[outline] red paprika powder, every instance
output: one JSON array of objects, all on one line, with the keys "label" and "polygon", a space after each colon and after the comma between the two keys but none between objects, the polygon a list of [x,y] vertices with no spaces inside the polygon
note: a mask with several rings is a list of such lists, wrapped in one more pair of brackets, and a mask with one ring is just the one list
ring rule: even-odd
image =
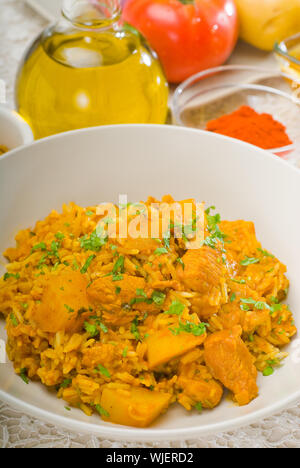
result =
[{"label": "red paprika powder", "polygon": [[206,130],[224,135],[250,143],[264,149],[275,149],[290,145],[292,142],[288,136],[284,125],[274,119],[271,115],[266,113],[260,114],[250,107],[248,106],[243,106],[234,112],[223,116],[215,120],[210,121],[207,123]]}]

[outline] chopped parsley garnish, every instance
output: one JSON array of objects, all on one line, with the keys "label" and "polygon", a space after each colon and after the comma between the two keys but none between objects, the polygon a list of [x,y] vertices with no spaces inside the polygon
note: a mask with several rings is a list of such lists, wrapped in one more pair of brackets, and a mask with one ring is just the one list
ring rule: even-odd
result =
[{"label": "chopped parsley garnish", "polygon": [[164,301],[165,303],[166,296],[167,295],[162,292],[158,291],[154,291],[151,297],[154,303],[159,306],[163,305]]},{"label": "chopped parsley garnish", "polygon": [[119,273],[124,273],[124,263],[125,259],[124,256],[120,256],[115,263],[112,271],[113,275],[117,275]]},{"label": "chopped parsley garnish", "polygon": [[273,367],[269,366],[265,368],[263,372],[263,376],[271,376],[274,372],[274,371]]},{"label": "chopped parsley garnish", "polygon": [[29,384],[29,380],[27,376],[27,370],[28,369],[24,368],[20,370],[20,376],[23,381],[27,384]]},{"label": "chopped parsley garnish", "polygon": [[261,249],[263,248],[258,248],[257,250],[264,256],[272,258],[275,258],[274,255],[270,254],[268,251]]},{"label": "chopped parsley garnish", "polygon": [[76,271],[80,268],[75,257],[74,258],[72,262],[72,269]]},{"label": "chopped parsley garnish", "polygon": [[45,251],[47,247],[45,243],[44,242],[40,242],[42,243],[36,244],[36,245],[32,247],[31,252],[32,253],[39,250]]},{"label": "chopped parsley garnish", "polygon": [[170,306],[168,310],[169,311],[165,311],[166,314],[175,315],[181,315],[184,310],[185,306],[180,301],[176,300],[174,300]]},{"label": "chopped parsley garnish", "polygon": [[206,215],[207,223],[207,227],[210,234],[209,236],[205,238],[204,242],[204,246],[205,245],[214,249],[216,249],[218,243],[224,244],[224,240],[227,236],[223,233],[221,231],[218,225],[220,223],[221,219],[220,215],[219,214],[213,215],[210,214],[210,211],[215,209],[215,207],[211,206],[213,207],[210,207],[205,211]]},{"label": "chopped parsley garnish", "polygon": [[92,324],[91,324],[88,322],[84,322],[84,329],[89,333],[92,338],[97,336],[99,333],[99,331],[96,325]]},{"label": "chopped parsley garnish", "polygon": [[98,372],[104,376],[108,378],[111,378],[111,374],[110,373],[103,365],[100,364],[96,367],[95,372]]},{"label": "chopped parsley garnish", "polygon": [[73,313],[74,311],[74,309],[73,309],[69,306],[66,304],[64,304],[64,306],[68,312],[69,313]]},{"label": "chopped parsley garnish", "polygon": [[126,346],[123,351],[122,353],[122,357],[125,357],[123,358],[127,357],[128,350],[128,346]]},{"label": "chopped parsley garnish", "polygon": [[62,240],[66,237],[65,236],[63,233],[59,232],[55,234],[55,236],[58,240]]},{"label": "chopped parsley garnish", "polygon": [[236,294],[234,293],[233,292],[230,298],[230,302],[234,302],[236,298]]},{"label": "chopped parsley garnish", "polygon": [[94,212],[90,210],[88,210],[88,212],[87,210],[85,214],[88,216],[93,216],[94,214]]},{"label": "chopped parsley garnish", "polygon": [[243,266],[247,266],[253,264],[259,263],[260,261],[261,260],[257,258],[253,258],[246,256],[244,257],[246,258],[239,263]]},{"label": "chopped parsley garnish", "polygon": [[65,410],[67,411],[71,411],[71,408],[67,406],[65,406]]},{"label": "chopped parsley garnish", "polygon": [[104,416],[108,418],[110,416],[109,414],[101,405],[97,404],[96,406],[95,404],[95,408],[98,413],[102,416]]},{"label": "chopped parsley garnish", "polygon": [[87,251],[88,250],[99,252],[102,247],[106,243],[108,238],[106,234],[104,237],[104,230],[100,227],[91,233],[90,238],[86,235],[81,238],[80,237],[80,242],[81,248],[82,248]]},{"label": "chopped parsley garnish", "polygon": [[203,410],[203,407],[201,402],[197,402],[199,403],[196,403],[195,408],[200,414]]},{"label": "chopped parsley garnish", "polygon": [[120,281],[124,279],[125,278],[121,275],[115,275],[114,277],[113,275],[112,281],[116,282],[114,281]]},{"label": "chopped parsley garnish", "polygon": [[19,326],[17,325],[19,324],[17,319],[13,313],[10,314],[10,319],[12,323],[13,326],[15,327]]},{"label": "chopped parsley garnish", "polygon": [[246,281],[243,279],[239,280],[234,278],[231,278],[231,282],[232,281],[238,284],[246,284]]},{"label": "chopped parsley garnish", "polygon": [[121,289],[118,285],[115,289],[116,296],[117,295],[119,295],[121,291]]},{"label": "chopped parsley garnish", "polygon": [[161,248],[157,248],[154,252],[155,255],[160,255],[167,254],[168,252],[168,250],[166,248],[162,247]]},{"label": "chopped parsley garnish", "polygon": [[101,322],[98,323],[98,324],[101,330],[102,331],[104,332],[102,333],[108,333],[108,328]]},{"label": "chopped parsley garnish", "polygon": [[181,258],[177,258],[179,259],[175,259],[177,260],[175,261],[181,265],[183,270],[185,269],[185,265],[182,259]]},{"label": "chopped parsley garnish", "polygon": [[66,389],[67,388],[71,385],[72,381],[71,379],[66,379],[60,384],[60,388]]},{"label": "chopped parsley garnish", "polygon": [[207,324],[203,323],[196,324],[188,321],[186,321],[186,323],[179,321],[179,326],[178,328],[170,329],[173,335],[177,336],[178,335],[182,332],[190,333],[191,334],[195,336],[199,336],[203,335],[206,331],[206,326],[208,326]]},{"label": "chopped parsley garnish", "polygon": [[80,271],[82,273],[80,274],[85,274],[87,271],[89,267],[94,259],[95,257],[96,259],[96,255],[92,255],[87,258],[89,259],[87,259],[85,264]]},{"label": "chopped parsley garnish", "polygon": [[18,273],[15,274],[11,273],[5,273],[3,277],[4,281],[6,281],[10,278],[20,279],[20,274]]},{"label": "chopped parsley garnish", "polygon": [[240,305],[241,310],[245,311],[249,311],[250,309],[250,305],[252,305],[254,309],[261,310],[266,309],[270,310],[270,306],[266,303],[262,301],[257,301],[251,298],[246,298],[248,299],[241,299],[241,307]]},{"label": "chopped parsley garnish", "polygon": [[169,235],[165,237],[163,237],[164,247],[167,249],[171,248],[170,247],[170,235]]},{"label": "chopped parsley garnish", "polygon": [[141,338],[138,327],[138,317],[137,315],[133,321],[132,320],[131,328],[130,330],[132,334],[137,341],[140,341]]}]

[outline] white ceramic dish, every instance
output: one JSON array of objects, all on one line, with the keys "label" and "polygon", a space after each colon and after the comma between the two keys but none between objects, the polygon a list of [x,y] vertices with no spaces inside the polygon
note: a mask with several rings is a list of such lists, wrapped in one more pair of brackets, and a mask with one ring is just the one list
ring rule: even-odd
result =
[{"label": "white ceramic dish", "polygon": [[4,145],[10,150],[17,148],[17,147],[31,143],[34,139],[32,131],[30,127],[24,119],[16,112],[6,107],[7,106],[0,105],[0,145]]},{"label": "white ceramic dish", "polygon": [[[117,201],[119,194],[128,194],[128,199],[134,201],[144,199],[150,194],[159,197],[166,193],[171,193],[178,199],[193,197],[200,201],[205,200],[210,204],[215,204],[225,219],[252,219],[256,224],[258,238],[288,266],[288,275],[291,281],[289,302],[296,317],[296,324],[300,328],[300,264],[299,243],[300,221],[299,212],[300,190],[300,172],[275,156],[247,144],[216,135],[191,129],[162,126],[142,126],[133,125],[96,128],[72,132],[49,138],[10,153],[0,160],[0,252],[13,243],[13,237],[20,228],[29,226],[45,216],[53,208],[59,209],[64,202],[73,201],[83,205],[95,204],[101,201]],[[231,429],[254,422],[282,409],[300,398],[300,365],[295,359],[299,353],[299,344],[296,340],[290,347],[291,355],[272,377],[259,377],[260,396],[248,406],[239,408],[225,398],[220,406],[212,411],[204,411],[202,415],[187,412],[175,405],[151,427],[146,429],[138,429],[119,426],[103,422],[97,415],[89,418],[78,410],[66,411],[64,402],[59,400],[38,383],[26,384],[13,373],[12,363],[0,364],[0,399],[25,412],[52,423],[83,433],[92,433],[106,438],[137,441],[180,440]],[[3,320],[0,324],[0,338],[5,339]]]}]

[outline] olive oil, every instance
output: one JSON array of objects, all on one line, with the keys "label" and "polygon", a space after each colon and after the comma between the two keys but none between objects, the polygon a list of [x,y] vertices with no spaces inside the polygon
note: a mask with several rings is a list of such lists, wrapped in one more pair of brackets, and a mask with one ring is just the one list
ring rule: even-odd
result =
[{"label": "olive oil", "polygon": [[20,113],[30,124],[37,139],[62,132],[80,128],[102,125],[133,123],[165,123],[167,115],[168,86],[159,62],[155,56],[139,36],[129,31],[106,28],[102,31],[90,29],[72,27],[60,33],[60,29],[47,31],[40,36],[29,51],[20,70],[16,86],[17,106]]}]

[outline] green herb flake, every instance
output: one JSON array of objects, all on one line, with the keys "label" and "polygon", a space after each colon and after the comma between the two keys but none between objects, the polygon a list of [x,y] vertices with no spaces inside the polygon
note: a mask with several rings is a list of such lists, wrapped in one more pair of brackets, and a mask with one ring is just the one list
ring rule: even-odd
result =
[{"label": "green herb flake", "polygon": [[180,321],[179,323],[179,327],[174,329],[170,329],[173,335],[177,336],[178,335],[182,332],[184,332],[192,334],[195,336],[199,336],[203,335],[206,331],[206,327],[209,324],[203,323],[196,324],[188,321],[187,320],[185,324]]},{"label": "green herb flake", "polygon": [[157,248],[154,252],[155,255],[161,255],[169,253],[167,252],[169,251],[165,248],[163,247],[161,248]]},{"label": "green herb flake", "polygon": [[257,250],[264,256],[272,258],[275,258],[274,255],[270,254],[268,251],[261,249],[263,248],[258,248]]},{"label": "green herb flake", "polygon": [[123,351],[122,353],[122,357],[125,358],[127,357],[128,350],[128,346],[126,346]]},{"label": "green herb flake", "polygon": [[230,298],[230,302],[234,302],[236,299],[236,294],[234,293],[233,292]]},{"label": "green herb flake", "polygon": [[136,341],[140,341],[141,338],[140,335],[138,327],[138,316],[136,316],[131,325],[131,329],[130,330],[132,334],[136,340]]},{"label": "green herb flake", "polygon": [[113,275],[116,275],[118,273],[124,273],[124,260],[125,260],[124,256],[120,256],[115,263],[112,271]]},{"label": "green herb flake", "polygon": [[176,262],[180,264],[181,265],[183,270],[185,269],[185,265],[182,259],[181,258],[177,258]]},{"label": "green herb flake", "polygon": [[13,326],[16,327],[17,327],[19,323],[17,319],[13,313],[10,314],[10,319]]},{"label": "green herb flake", "polygon": [[84,265],[81,269],[80,272],[81,274],[85,274],[87,271],[92,262],[96,257],[96,255],[92,255],[90,256],[89,256]]},{"label": "green herb flake", "polygon": [[232,281],[238,284],[246,284],[246,281],[243,279],[239,280],[234,278],[231,278],[231,282]]},{"label": "green herb flake", "polygon": [[121,291],[121,289],[118,285],[115,289],[116,296],[117,295],[119,295]]},{"label": "green herb flake", "polygon": [[270,367],[266,367],[263,372],[263,376],[271,376],[274,372],[274,371],[273,367],[269,366]]},{"label": "green herb flake", "polygon": [[111,378],[111,374],[110,373],[103,365],[99,364],[96,368],[95,371],[100,373],[102,375],[108,378]]},{"label": "green herb flake", "polygon": [[40,250],[45,251],[47,247],[45,243],[43,242],[40,243],[35,245],[34,245],[31,250],[31,253],[36,252],[34,251]]},{"label": "green herb flake", "polygon": [[24,368],[20,370],[20,376],[23,381],[28,385],[29,384],[29,380],[27,376],[27,370],[28,369]]},{"label": "green herb flake", "polygon": [[164,304],[166,298],[166,294],[160,291],[154,291],[151,297],[154,303],[158,306],[160,306]]},{"label": "green herb flake", "polygon": [[195,408],[199,413],[202,413],[203,409],[203,407],[201,402],[197,402],[199,403],[196,403]]},{"label": "green herb flake", "polygon": [[164,312],[167,314],[174,315],[181,315],[184,310],[185,306],[180,301],[176,300],[174,300],[168,310],[168,311]]},{"label": "green herb flake", "polygon": [[89,333],[92,338],[98,335],[99,333],[99,331],[96,325],[91,324],[88,322],[84,322],[84,329],[85,329],[87,333]]},{"label": "green herb flake", "polygon": [[65,309],[69,312],[67,313],[73,313],[74,312],[74,308],[73,310],[69,305],[65,304],[64,304]]},{"label": "green herb flake", "polygon": [[110,415],[109,414],[101,405],[97,404],[96,406],[95,404],[96,411],[102,416],[109,418]]},{"label": "green herb flake", "polygon": [[20,278],[20,274],[18,273],[15,274],[11,273],[5,273],[3,277],[4,281],[6,281],[10,278],[13,278],[19,280]]},{"label": "green herb flake", "polygon": [[66,379],[60,384],[60,388],[66,389],[67,388],[71,385],[72,381],[71,379]]},{"label": "green herb flake", "polygon": [[90,210],[89,210],[84,213],[88,216],[93,216],[94,214],[94,212]]},{"label": "green herb flake", "polygon": [[63,233],[59,232],[55,234],[56,239],[61,240],[62,240],[66,237],[65,236]]},{"label": "green herb flake", "polygon": [[244,257],[246,258],[239,263],[243,266],[247,266],[253,264],[259,263],[260,261],[261,260],[257,258],[253,258],[246,256]]}]

